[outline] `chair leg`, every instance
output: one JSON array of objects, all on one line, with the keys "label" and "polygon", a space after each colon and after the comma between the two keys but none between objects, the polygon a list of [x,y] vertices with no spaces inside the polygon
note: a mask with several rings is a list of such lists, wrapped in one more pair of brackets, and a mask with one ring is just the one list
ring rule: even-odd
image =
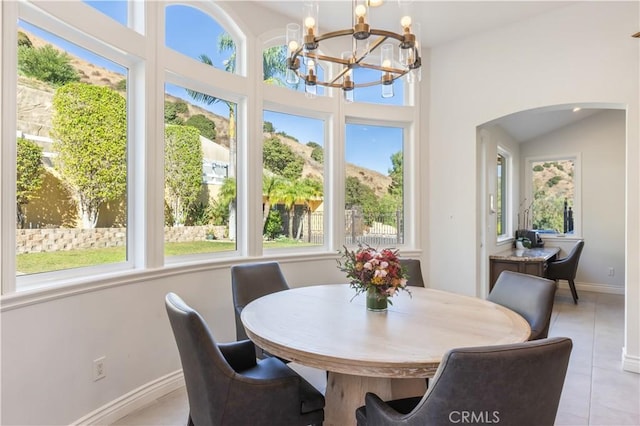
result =
[{"label": "chair leg", "polygon": [[575,286],[574,280],[570,280],[568,281],[571,291],[574,302],[574,304],[577,304],[578,297],[577,292]]}]

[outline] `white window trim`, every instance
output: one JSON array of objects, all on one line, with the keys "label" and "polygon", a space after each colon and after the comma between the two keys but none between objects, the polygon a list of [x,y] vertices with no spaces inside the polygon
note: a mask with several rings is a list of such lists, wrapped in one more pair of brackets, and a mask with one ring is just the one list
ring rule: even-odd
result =
[{"label": "white window trim", "polygon": [[505,180],[504,201],[503,199],[504,211],[502,212],[504,219],[504,226],[503,233],[497,236],[497,243],[499,244],[512,239],[515,231],[514,228],[514,209],[513,204],[514,184],[514,161],[512,153],[502,146],[498,145],[497,149],[497,153],[503,157],[505,161],[505,172],[503,178]]}]

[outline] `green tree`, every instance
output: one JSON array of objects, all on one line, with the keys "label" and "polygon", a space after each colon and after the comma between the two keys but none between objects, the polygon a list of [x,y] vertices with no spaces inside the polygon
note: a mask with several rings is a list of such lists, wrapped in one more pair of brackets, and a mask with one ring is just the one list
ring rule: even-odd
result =
[{"label": "green tree", "polygon": [[184,224],[188,213],[196,202],[202,188],[202,163],[203,155],[198,130],[192,127],[170,125],[165,128],[165,193],[166,201],[170,208],[174,219],[174,225],[180,225]]},{"label": "green tree", "polygon": [[310,201],[321,199],[323,195],[323,183],[317,179],[309,178],[305,178],[299,181],[300,188],[298,189],[299,197],[298,202],[302,202],[303,206],[303,215],[302,220],[299,221],[296,239],[300,241],[303,225],[311,211]]},{"label": "green tree", "polygon": [[268,48],[263,51],[263,79],[265,83],[281,86],[286,86],[286,83],[283,79],[286,73],[286,66],[287,50],[285,46],[273,46],[275,47]]},{"label": "green tree", "polygon": [[236,179],[233,177],[226,177],[224,180],[217,197],[217,205],[220,209],[215,211],[217,211],[217,216],[221,218],[223,222],[220,224],[232,225],[229,229],[235,229],[235,223],[230,224],[229,221],[234,217],[229,214],[235,210],[236,198],[237,192]]},{"label": "green tree", "polygon": [[268,217],[264,229],[264,234],[267,238],[272,240],[276,238],[280,234],[282,230],[282,218],[280,214],[277,210],[268,210]]},{"label": "green tree", "polygon": [[262,192],[263,198],[263,219],[262,223],[263,229],[263,233],[267,232],[266,226],[271,214],[271,206],[278,203],[279,199],[280,189],[283,183],[283,179],[278,175],[271,173],[264,173],[263,176]]},{"label": "green tree", "polygon": [[25,228],[25,217],[24,208],[34,196],[37,191],[41,188],[45,171],[42,162],[42,150],[36,143],[23,138],[18,138],[17,143],[17,168],[16,191],[17,213],[17,227],[21,228]]},{"label": "green tree", "polygon": [[76,82],[80,80],[79,75],[70,63],[70,57],[64,52],[60,52],[52,46],[48,44],[39,48],[33,48],[25,44],[18,47],[18,70],[20,74],[40,80],[51,84],[57,87],[72,82]]},{"label": "green tree", "polygon": [[18,46],[24,46],[29,48],[33,47],[32,43],[27,34],[21,31],[18,31]]},{"label": "green tree", "polygon": [[183,125],[185,120],[178,116],[178,108],[176,103],[169,101],[164,101],[164,122],[167,124]]},{"label": "green tree", "polygon": [[268,121],[263,121],[263,132],[266,133],[274,133],[275,131],[275,129],[272,123]]},{"label": "green tree", "polygon": [[189,117],[184,124],[187,126],[191,126],[197,128],[202,136],[210,140],[215,140],[216,136],[216,129],[215,122],[208,118],[202,114],[197,114]]},{"label": "green tree", "polygon": [[313,142],[309,141],[306,145],[313,148],[310,157],[321,164],[323,164],[324,156],[324,154],[323,147],[315,142]]},{"label": "green tree", "polygon": [[392,181],[389,188],[389,193],[393,195],[397,198],[402,199],[403,187],[403,156],[401,151],[395,153],[391,155],[392,168],[388,170],[390,176]]},{"label": "green tree", "polygon": [[304,164],[304,159],[298,155],[287,145],[282,143],[278,137],[274,137],[264,141],[263,149],[263,163],[265,168],[289,180],[294,180],[301,177]]},{"label": "green tree", "polygon": [[70,83],[58,89],[53,98],[52,138],[54,139],[54,150],[58,152],[56,167],[71,191],[75,194],[83,228],[94,228],[98,220],[99,208],[103,203],[120,198],[126,191],[126,137],[126,101],[119,93],[105,86],[94,86],[81,83]]}]

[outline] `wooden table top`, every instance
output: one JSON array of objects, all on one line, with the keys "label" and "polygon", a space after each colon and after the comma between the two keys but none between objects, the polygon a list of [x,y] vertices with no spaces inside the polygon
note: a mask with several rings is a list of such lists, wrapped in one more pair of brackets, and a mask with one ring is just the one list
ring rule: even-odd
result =
[{"label": "wooden table top", "polygon": [[433,377],[443,355],[452,348],[503,344],[527,341],[530,333],[529,324],[518,314],[501,306],[485,300],[437,290],[411,286],[412,298],[404,291],[394,297],[387,312],[367,312],[364,294],[354,298],[355,292],[347,283],[296,288],[268,295],[251,302],[242,311],[241,318],[248,335],[257,345],[278,356],[309,366],[339,373],[373,377],[403,378],[408,377]]}]

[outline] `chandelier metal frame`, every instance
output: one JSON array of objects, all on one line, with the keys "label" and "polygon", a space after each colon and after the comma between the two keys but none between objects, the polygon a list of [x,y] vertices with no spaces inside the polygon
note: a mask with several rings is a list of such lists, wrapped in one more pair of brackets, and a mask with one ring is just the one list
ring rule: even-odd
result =
[{"label": "chandelier metal frame", "polygon": [[[311,28],[303,35],[301,43],[293,49],[289,47],[286,67],[308,86],[321,86],[341,89],[345,92],[358,88],[379,85],[391,85],[396,80],[421,67],[421,58],[419,44],[416,40],[416,35],[412,33],[410,25],[403,25],[403,34],[395,33],[391,31],[371,28],[363,16],[357,15],[356,1],[353,0],[353,11],[355,18],[355,23],[352,28],[330,32],[317,36]],[[394,66],[393,61],[378,65],[367,62],[364,60],[389,39],[397,40],[399,49],[405,49],[405,56],[412,59],[401,68]],[[324,55],[317,52],[321,41],[348,36],[352,37],[352,51],[351,56],[347,58]],[[342,70],[325,81],[319,79],[314,70],[307,70],[301,71],[301,58],[307,60],[331,62],[342,66]],[[357,68],[365,68],[380,71],[381,75],[380,79],[356,83],[352,80],[350,71]],[[368,39],[371,35],[377,37],[374,41],[370,41],[364,51],[358,54],[356,52],[357,42]]]}]

